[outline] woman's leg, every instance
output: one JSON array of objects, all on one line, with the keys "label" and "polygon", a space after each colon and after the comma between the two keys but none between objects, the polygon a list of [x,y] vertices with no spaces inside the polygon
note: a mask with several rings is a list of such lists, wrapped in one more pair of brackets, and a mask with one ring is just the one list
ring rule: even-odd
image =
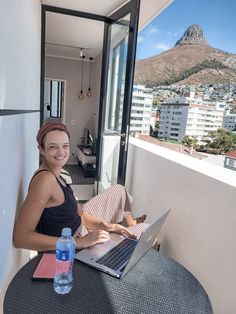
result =
[{"label": "woman's leg", "polygon": [[[146,229],[148,225],[142,223],[146,218],[146,214],[137,219],[133,219],[131,215],[131,206],[133,199],[127,191],[125,187],[121,185],[116,185],[107,189],[101,193],[94,197],[82,206],[82,209],[91,215],[96,217],[99,219],[109,223],[121,223],[129,228],[131,225],[131,230],[139,237],[142,231]],[[82,236],[87,233],[86,227],[80,227],[78,231],[75,234]],[[134,231],[137,230],[137,232]]]},{"label": "woman's leg", "polygon": [[[123,186],[119,185],[115,185],[107,189],[90,200],[81,206],[81,209],[93,216],[99,219],[108,223],[117,223],[123,220],[124,216],[124,212],[129,213],[131,209],[131,204],[133,200],[132,198]],[[75,231],[74,237],[82,237],[88,233],[88,229],[82,225]]]},{"label": "woman's leg", "polygon": [[124,186],[120,185],[116,185],[107,189],[93,198],[82,206],[82,209],[88,213],[100,219],[109,223],[117,223],[123,221],[124,216],[131,213],[131,204],[133,200],[129,193],[127,191]]}]

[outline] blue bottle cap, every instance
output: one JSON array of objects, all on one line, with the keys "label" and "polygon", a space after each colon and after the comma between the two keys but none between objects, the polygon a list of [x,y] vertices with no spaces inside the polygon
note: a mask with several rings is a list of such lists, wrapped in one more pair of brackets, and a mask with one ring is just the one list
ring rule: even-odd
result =
[{"label": "blue bottle cap", "polygon": [[71,236],[72,232],[71,228],[63,228],[62,231],[61,235],[64,236]]}]

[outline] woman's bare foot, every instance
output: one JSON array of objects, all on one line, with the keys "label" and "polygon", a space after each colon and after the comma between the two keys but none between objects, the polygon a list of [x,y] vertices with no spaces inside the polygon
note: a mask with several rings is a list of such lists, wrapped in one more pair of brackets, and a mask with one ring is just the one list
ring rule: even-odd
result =
[{"label": "woman's bare foot", "polygon": [[140,223],[144,222],[147,216],[146,214],[145,216],[145,214],[135,219],[130,215],[132,214],[128,215],[124,218],[124,219],[122,223],[122,225],[127,226],[125,227],[129,227],[137,224]]},{"label": "woman's bare foot", "polygon": [[146,214],[145,214],[141,216],[137,218],[136,217],[137,224],[140,223],[142,223],[146,220],[147,216]]}]

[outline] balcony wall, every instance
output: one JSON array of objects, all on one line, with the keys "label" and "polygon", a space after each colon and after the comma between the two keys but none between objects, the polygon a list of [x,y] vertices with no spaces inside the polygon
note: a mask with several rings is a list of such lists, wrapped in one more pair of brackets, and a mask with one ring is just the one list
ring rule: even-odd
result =
[{"label": "balcony wall", "polygon": [[176,260],[187,268],[201,283],[209,295],[215,313],[234,313],[236,306],[236,286],[235,282],[236,274],[236,252],[235,248],[236,228],[236,208],[235,204],[236,186],[236,172],[163,148],[134,138],[130,138],[127,169],[126,185],[134,199],[135,214],[147,213],[149,224],[165,209],[172,208],[170,215],[160,234],[162,252]]},{"label": "balcony wall", "polygon": [[[41,1],[23,0],[25,1],[12,0],[8,1],[1,1],[0,36],[1,48],[0,69],[0,109],[5,110],[9,109],[18,110],[22,114],[0,115],[0,139],[1,155],[0,172],[1,176],[0,203],[0,232],[1,236],[0,247],[0,313],[3,313],[2,305],[5,292],[10,281],[17,271],[29,258],[29,251],[23,250],[16,250],[12,245],[12,235],[15,218],[28,190],[28,185],[32,174],[38,165],[38,151],[35,139],[39,125],[40,113],[39,115],[40,101],[40,63],[41,29],[40,23],[41,19]],[[33,112],[25,112],[22,110],[36,110]]]}]

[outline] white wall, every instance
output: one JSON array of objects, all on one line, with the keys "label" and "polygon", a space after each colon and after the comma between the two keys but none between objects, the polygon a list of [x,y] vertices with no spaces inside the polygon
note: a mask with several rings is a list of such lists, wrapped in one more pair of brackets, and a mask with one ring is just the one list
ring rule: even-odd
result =
[{"label": "white wall", "polygon": [[137,215],[147,213],[149,222],[153,221],[164,209],[173,208],[161,233],[162,242],[161,246],[164,253],[181,263],[195,275],[207,291],[213,306],[214,314],[235,313],[236,305],[236,285],[235,281],[236,275],[236,252],[235,248],[236,228],[236,209],[235,205],[236,185],[236,172],[216,166],[176,152],[134,138],[130,138],[128,158],[126,186],[134,198],[134,205]]},{"label": "white wall", "polygon": [[[65,120],[64,120],[71,134],[71,154],[76,154],[76,145],[81,144],[81,138],[83,134],[84,127],[86,127],[93,133],[97,133],[99,104],[100,88],[101,58],[100,55],[92,65],[92,77],[91,86],[92,96],[87,98],[86,94],[88,89],[89,79],[89,62],[84,62],[83,88],[85,95],[83,101],[78,98],[80,93],[81,85],[81,60],[73,60],[51,57],[46,57],[45,70],[45,77],[50,78],[66,80]],[[71,158],[70,161],[76,162],[76,158]],[[75,120],[75,125],[71,124],[71,120]]]},{"label": "white wall", "polygon": [[0,21],[1,25],[0,32],[1,39],[0,52],[0,93],[1,109],[39,109],[38,97],[39,93],[40,53],[40,40],[41,36],[40,13],[40,0],[7,0],[9,1],[0,0]]},{"label": "white wall", "polygon": [[[0,314],[2,311],[2,303],[4,294],[10,280],[14,275],[18,268],[28,259],[29,253],[21,250],[17,250],[12,247],[12,232],[16,213],[26,195],[29,181],[33,171],[37,168],[38,162],[38,154],[35,137],[39,124],[39,112],[5,116],[0,116],[0,140],[1,154],[0,171],[1,175],[0,204],[0,250],[1,254],[0,263]],[[0,0],[0,70],[0,109],[39,110],[40,92],[40,68],[41,12],[40,0]]]}]

